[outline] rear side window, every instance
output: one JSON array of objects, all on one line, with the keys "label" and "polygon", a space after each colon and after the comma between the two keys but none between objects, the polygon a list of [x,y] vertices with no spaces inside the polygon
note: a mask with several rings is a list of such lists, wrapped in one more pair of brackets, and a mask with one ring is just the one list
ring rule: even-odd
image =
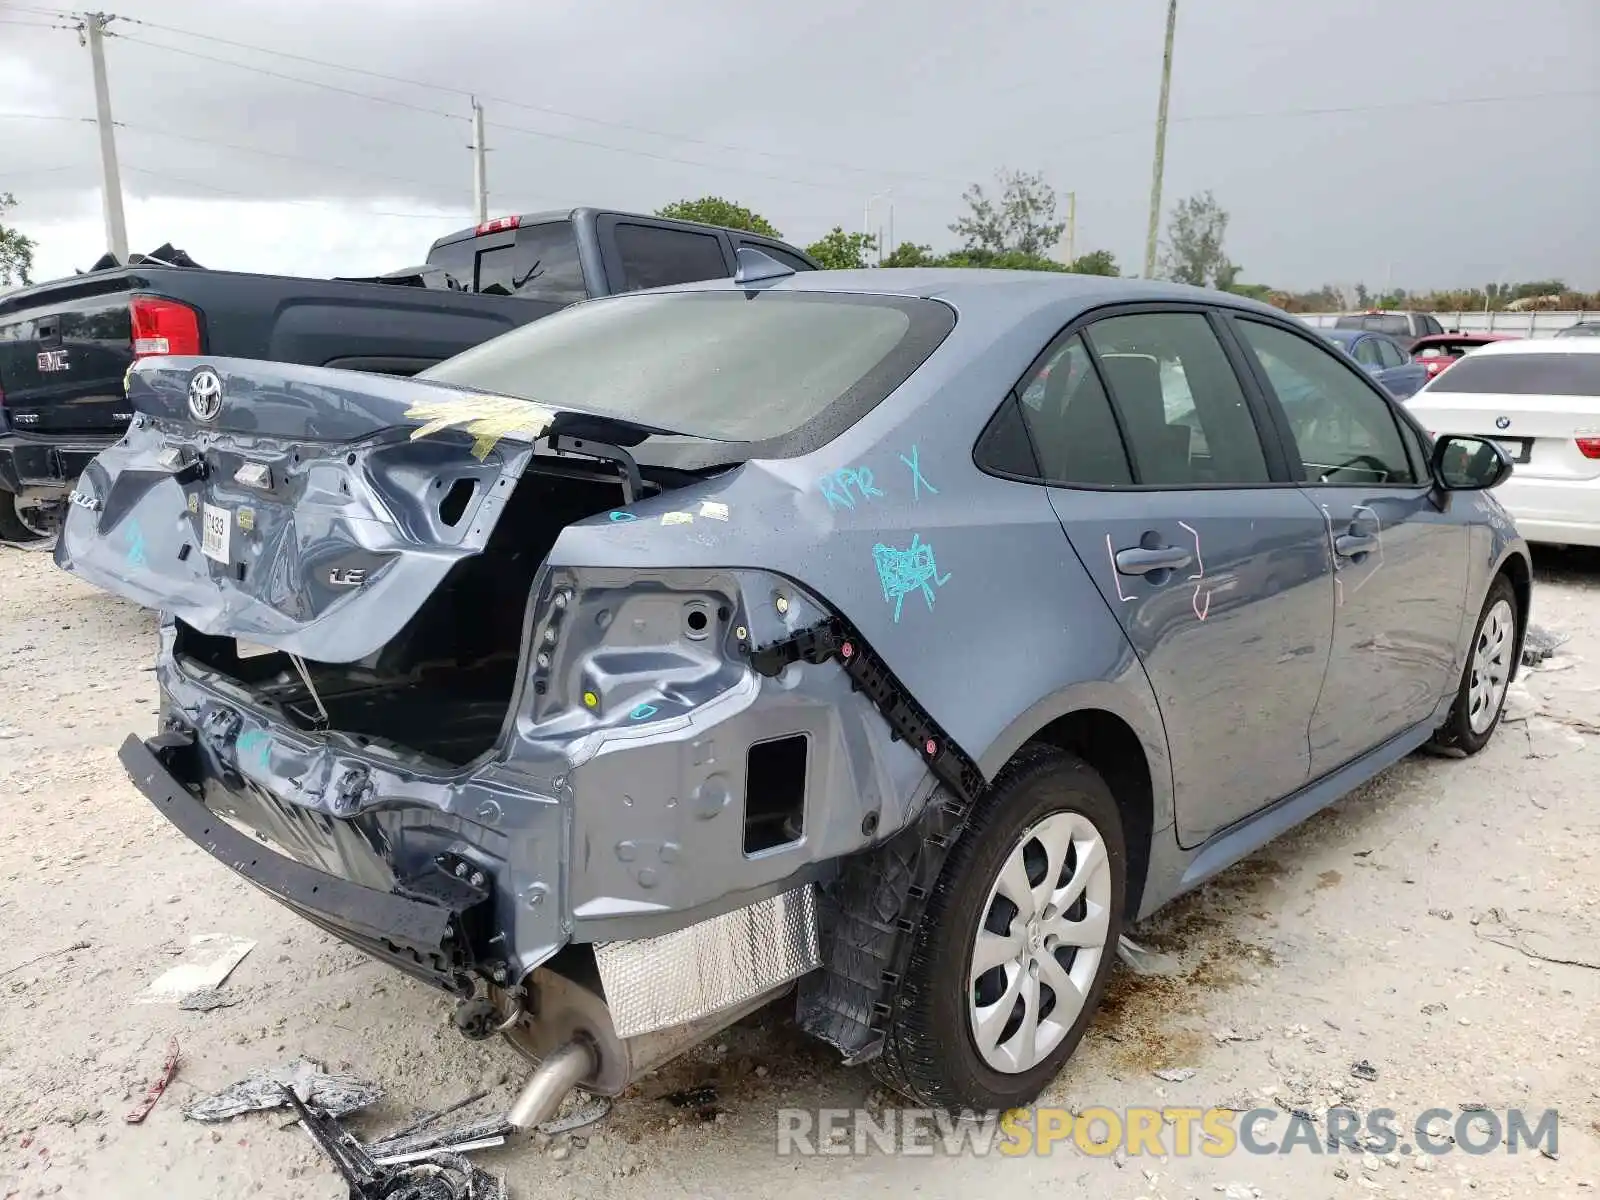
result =
[{"label": "rear side window", "polygon": [[[1017,389],[1020,411],[1036,450],[1039,473],[1046,482],[1084,486],[1111,486],[1132,484],[1133,476],[1109,399],[1101,384],[1082,338],[1074,335],[1055,346]],[[991,443],[991,454],[1004,443]],[[991,464],[1006,470],[1002,461]]]},{"label": "rear side window", "polygon": [[1371,338],[1364,338],[1357,342],[1354,348],[1354,356],[1356,361],[1368,366],[1383,366],[1378,340]]},{"label": "rear side window", "polygon": [[511,245],[481,252],[478,257],[475,291],[485,294],[517,296],[566,304],[584,299],[586,295],[575,234],[570,222],[542,224],[518,230],[515,242]]},{"label": "rear side window", "polygon": [[700,438],[757,445],[753,455],[779,457],[809,452],[838,435],[891,393],[928,357],[954,325],[954,312],[936,300],[837,293],[761,293],[752,298],[732,289],[620,297],[575,306],[497,337],[422,373],[421,378],[527,399],[552,408],[610,416]]},{"label": "rear side window", "polygon": [[510,243],[501,235],[484,238],[470,238],[440,246],[430,253],[428,263],[442,268],[468,290],[490,295],[511,295],[566,305],[585,299],[587,294],[579,258],[575,233],[569,222],[549,222],[520,228]]},{"label": "rear side window", "polygon": [[668,228],[619,223],[614,226],[614,238],[624,277],[622,291],[631,291],[724,277],[729,274],[717,235]]},{"label": "rear side window", "polygon": [[1567,353],[1475,354],[1465,356],[1433,381],[1430,391],[1440,392],[1600,397],[1600,353]]},{"label": "rear side window", "polygon": [[1198,312],[1116,315],[1091,324],[1086,336],[1100,367],[1127,439],[1140,484],[1180,488],[1201,485],[1251,485],[1271,481],[1260,438],[1241,386],[1207,318]]},{"label": "rear side window", "polygon": [[1398,345],[1386,339],[1375,339],[1380,357],[1382,366],[1386,368],[1401,366],[1407,361],[1407,357],[1400,349]]},{"label": "rear side window", "polygon": [[1396,415],[1387,402],[1332,350],[1277,327],[1239,318],[1235,325],[1259,362],[1287,416],[1300,455],[1303,481],[1318,484],[1409,484],[1416,478],[1399,432]]}]

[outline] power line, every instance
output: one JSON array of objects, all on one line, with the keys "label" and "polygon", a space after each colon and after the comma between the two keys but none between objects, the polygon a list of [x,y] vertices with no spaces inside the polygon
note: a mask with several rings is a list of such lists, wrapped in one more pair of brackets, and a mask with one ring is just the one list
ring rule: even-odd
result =
[{"label": "power line", "polygon": [[793,153],[727,143],[642,126],[629,122],[601,118],[444,84],[411,78],[266,47],[133,18],[123,17],[126,21],[165,32],[359,75],[469,98],[474,95],[493,103],[592,124],[734,152],[812,163],[840,170],[877,176],[892,176],[963,185],[969,181],[927,173],[888,168],[865,167]]},{"label": "power line", "polygon": [[9,25],[21,27],[55,30],[70,30],[74,27],[68,25],[41,21],[31,21],[15,20],[7,18],[0,18],[0,25]]},{"label": "power line", "polygon": [[82,117],[74,117],[56,114],[0,112],[0,119],[34,120],[78,122],[93,123],[94,118]]},{"label": "power line", "polygon": [[323,82],[285,74],[267,69],[216,57],[124,34],[114,34],[121,40],[282,80],[431,115],[453,120],[468,120],[463,115]]}]

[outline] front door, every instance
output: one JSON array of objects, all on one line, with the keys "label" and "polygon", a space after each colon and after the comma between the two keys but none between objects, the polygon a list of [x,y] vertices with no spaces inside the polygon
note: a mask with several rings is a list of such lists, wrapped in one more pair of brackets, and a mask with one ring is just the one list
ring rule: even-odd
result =
[{"label": "front door", "polygon": [[1312,776],[1324,775],[1430,716],[1457,678],[1468,572],[1469,530],[1441,513],[1426,474],[1420,446],[1379,391],[1316,341],[1272,324],[1237,317],[1233,324],[1259,364],[1264,382],[1280,397],[1305,494],[1323,515],[1329,557],[1335,564],[1335,628],[1331,661],[1310,728]]},{"label": "front door", "polygon": [[1104,317],[1052,346],[1019,390],[1054,506],[1074,547],[1139,656],[1160,704],[1169,743],[1180,840],[1190,846],[1304,785],[1310,772],[1307,730],[1327,663],[1332,627],[1333,586],[1322,515],[1286,477],[1280,454],[1260,437],[1251,406],[1206,312],[1143,310]]}]

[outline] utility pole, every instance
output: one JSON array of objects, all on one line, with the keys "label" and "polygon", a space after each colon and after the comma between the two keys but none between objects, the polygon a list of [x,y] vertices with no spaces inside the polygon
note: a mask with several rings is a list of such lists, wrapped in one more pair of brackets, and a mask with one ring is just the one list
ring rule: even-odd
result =
[{"label": "utility pole", "polygon": [[78,30],[81,44],[86,44],[91,55],[103,180],[103,202],[108,251],[120,262],[126,263],[128,258],[127,234],[104,54],[104,38],[106,26],[115,17],[99,12],[83,14]]},{"label": "utility pole", "polygon": [[1068,192],[1067,198],[1066,238],[1065,251],[1066,265],[1070,267],[1076,260],[1075,251],[1075,217],[1076,201],[1075,192]]},{"label": "utility pole", "polygon": [[1165,43],[1158,113],[1144,270],[1144,278],[1154,278],[1160,217],[1165,138],[1166,134],[1174,36],[1178,0],[1169,0],[1165,36]]},{"label": "utility pole", "polygon": [[473,128],[473,144],[474,204],[477,224],[487,223],[488,201],[484,123],[484,109],[474,96],[471,100]]}]

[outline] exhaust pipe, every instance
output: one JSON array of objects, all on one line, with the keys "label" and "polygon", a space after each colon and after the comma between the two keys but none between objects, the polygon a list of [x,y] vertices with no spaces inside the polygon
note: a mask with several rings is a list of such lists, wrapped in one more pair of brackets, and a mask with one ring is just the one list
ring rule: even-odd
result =
[{"label": "exhaust pipe", "polygon": [[541,1061],[508,1110],[506,1118],[507,1124],[517,1133],[526,1134],[555,1115],[566,1097],[580,1082],[594,1073],[598,1066],[595,1053],[584,1039],[573,1039],[554,1050]]}]

